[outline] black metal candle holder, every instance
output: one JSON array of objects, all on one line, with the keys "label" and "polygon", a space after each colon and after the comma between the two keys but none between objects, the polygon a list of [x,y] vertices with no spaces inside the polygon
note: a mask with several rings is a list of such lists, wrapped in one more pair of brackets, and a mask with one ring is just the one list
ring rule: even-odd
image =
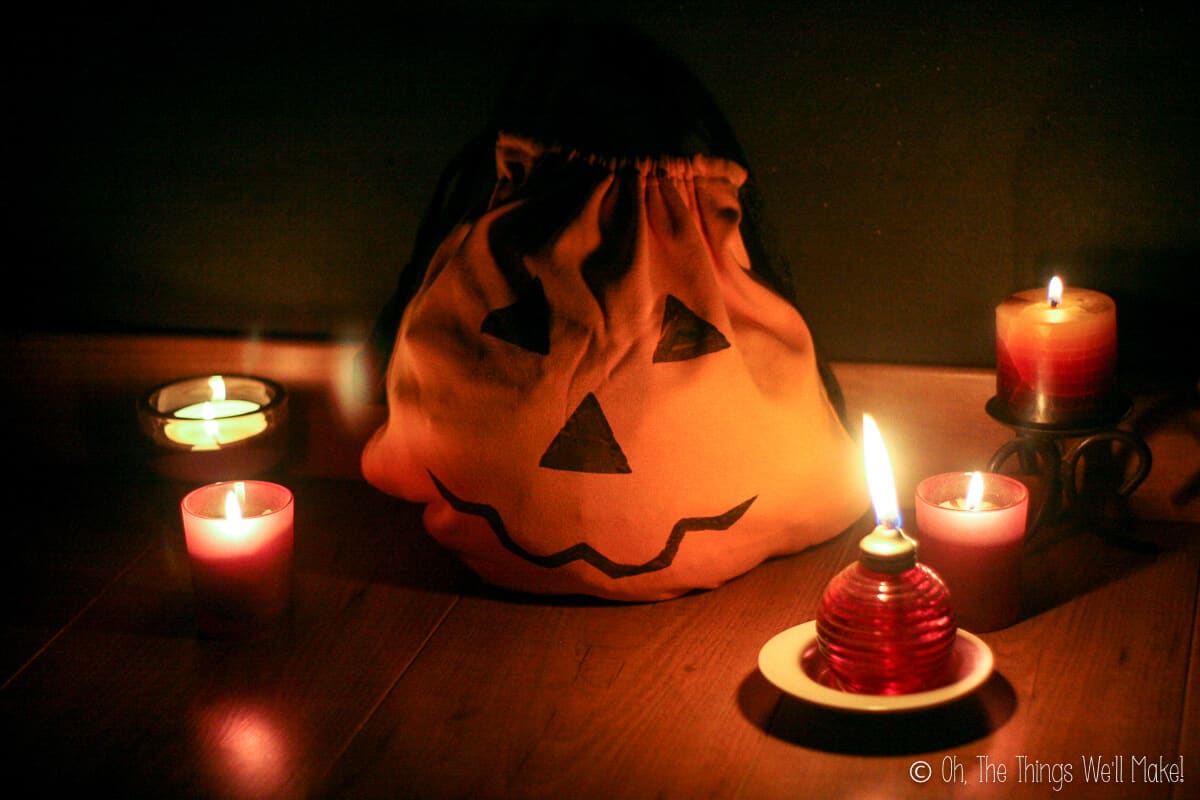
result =
[{"label": "black metal candle holder", "polygon": [[1094,413],[1074,419],[1055,418],[1035,413],[1024,414],[1014,409],[996,395],[986,403],[986,412],[994,419],[1015,431],[1017,437],[998,448],[989,462],[988,471],[999,472],[1011,457],[1017,456],[1022,474],[1039,476],[1045,486],[1039,503],[1031,503],[1027,535],[1033,535],[1047,518],[1072,509],[1078,498],[1078,464],[1085,451],[1097,445],[1117,443],[1127,446],[1137,457],[1136,467],[1115,491],[1121,500],[1132,494],[1148,475],[1152,464],[1151,450],[1143,438],[1132,432],[1116,427],[1132,412],[1132,404],[1126,397],[1114,396],[1101,403]]}]

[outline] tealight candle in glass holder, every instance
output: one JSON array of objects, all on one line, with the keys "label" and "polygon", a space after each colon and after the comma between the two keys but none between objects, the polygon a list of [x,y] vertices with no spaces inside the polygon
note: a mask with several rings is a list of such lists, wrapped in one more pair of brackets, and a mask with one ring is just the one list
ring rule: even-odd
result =
[{"label": "tealight candle in glass holder", "polygon": [[152,389],[138,403],[139,424],[146,439],[149,463],[154,470],[170,478],[192,482],[206,482],[224,478],[254,476],[272,469],[282,461],[286,453],[287,392],[278,383],[261,377],[225,374],[183,378]]}]

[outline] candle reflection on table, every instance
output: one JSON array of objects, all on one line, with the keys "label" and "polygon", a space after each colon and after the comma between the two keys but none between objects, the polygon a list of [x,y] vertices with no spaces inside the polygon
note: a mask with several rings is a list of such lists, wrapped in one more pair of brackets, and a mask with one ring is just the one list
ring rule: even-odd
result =
[{"label": "candle reflection on table", "polygon": [[274,797],[283,795],[290,780],[303,774],[296,762],[295,746],[279,716],[258,702],[228,700],[216,703],[200,709],[195,718],[197,745],[217,794],[232,797]]}]

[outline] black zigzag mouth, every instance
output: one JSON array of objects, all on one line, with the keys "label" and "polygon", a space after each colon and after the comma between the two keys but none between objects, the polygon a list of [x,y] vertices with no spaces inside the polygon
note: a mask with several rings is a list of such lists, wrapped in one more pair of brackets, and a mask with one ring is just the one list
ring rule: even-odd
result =
[{"label": "black zigzag mouth", "polygon": [[752,497],[716,516],[681,518],[672,528],[662,549],[657,555],[642,563],[626,563],[614,561],[586,543],[579,543],[550,554],[537,554],[525,549],[511,537],[498,510],[491,505],[469,501],[453,494],[432,472],[426,470],[441,495],[452,508],[461,513],[481,518],[486,522],[504,548],[515,555],[535,565],[553,569],[579,560],[589,564],[610,578],[619,579],[663,570],[673,563],[686,536],[690,533],[706,531],[725,531],[737,523],[758,497]]}]

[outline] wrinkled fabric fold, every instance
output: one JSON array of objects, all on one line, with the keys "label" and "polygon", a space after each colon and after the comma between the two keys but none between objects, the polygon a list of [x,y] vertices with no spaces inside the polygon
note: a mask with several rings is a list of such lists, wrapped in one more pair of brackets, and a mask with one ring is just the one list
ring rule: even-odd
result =
[{"label": "wrinkled fabric fold", "polygon": [[795,308],[756,278],[739,231],[744,167],[711,157],[617,159],[565,150],[502,133],[496,144],[497,181],[486,212],[447,235],[400,320],[387,373],[388,420],[363,449],[363,476],[381,490],[426,505],[425,529],[486,581],[523,592],[581,594],[626,600],[657,600],[719,585],[773,556],[793,553],[834,536],[860,518],[867,505],[856,448],[824,393],[808,328]]}]

